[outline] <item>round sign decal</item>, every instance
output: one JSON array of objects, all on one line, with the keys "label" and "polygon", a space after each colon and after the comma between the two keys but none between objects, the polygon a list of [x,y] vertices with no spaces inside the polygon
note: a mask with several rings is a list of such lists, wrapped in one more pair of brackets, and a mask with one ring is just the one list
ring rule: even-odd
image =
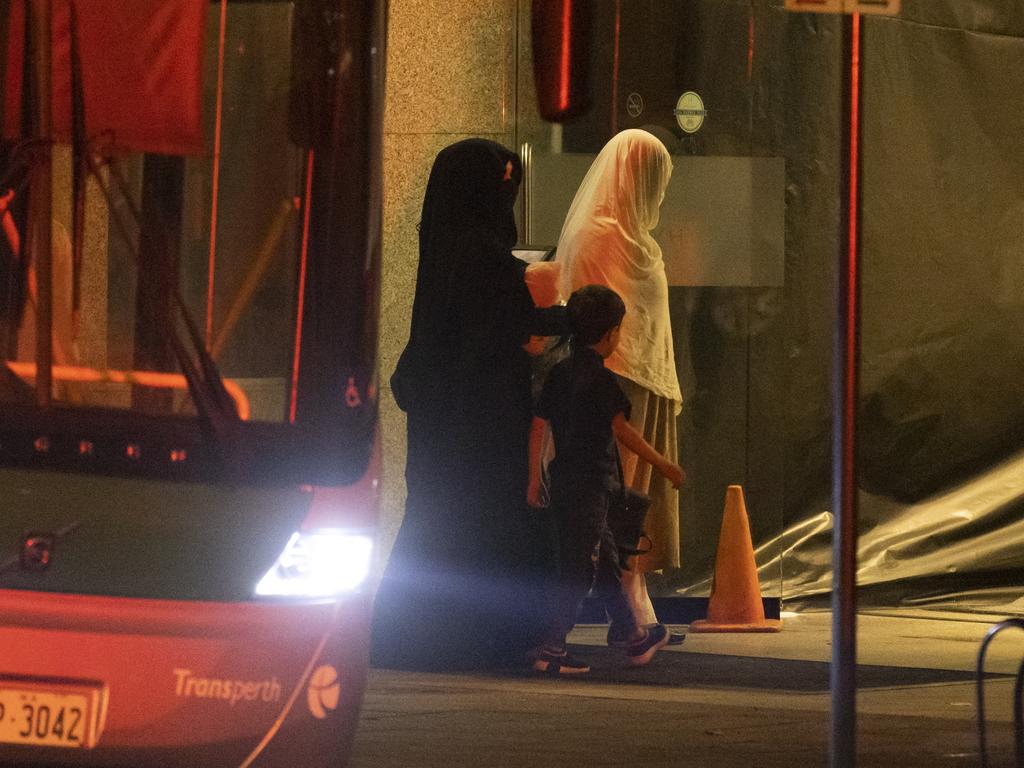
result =
[{"label": "round sign decal", "polygon": [[632,91],[627,97],[626,106],[627,112],[630,117],[636,118],[643,112],[644,104],[641,94]]},{"label": "round sign decal", "polygon": [[688,91],[680,96],[673,111],[679,126],[685,133],[695,133],[701,128],[707,112],[700,96],[696,92]]}]

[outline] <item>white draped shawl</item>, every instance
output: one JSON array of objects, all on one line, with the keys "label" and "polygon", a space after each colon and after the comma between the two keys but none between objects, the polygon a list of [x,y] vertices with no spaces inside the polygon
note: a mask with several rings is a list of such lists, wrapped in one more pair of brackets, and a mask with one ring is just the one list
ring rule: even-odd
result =
[{"label": "white draped shawl", "polygon": [[649,132],[631,128],[615,135],[598,154],[575,195],[561,232],[555,258],[562,264],[561,289],[565,296],[586,284],[603,284],[618,292],[626,306],[619,346],[605,362],[607,368],[674,402],[678,411],[682,397],[675,366],[666,277],[661,248],[649,232],[658,225],[660,207],[672,172],[671,157],[662,143]]}]

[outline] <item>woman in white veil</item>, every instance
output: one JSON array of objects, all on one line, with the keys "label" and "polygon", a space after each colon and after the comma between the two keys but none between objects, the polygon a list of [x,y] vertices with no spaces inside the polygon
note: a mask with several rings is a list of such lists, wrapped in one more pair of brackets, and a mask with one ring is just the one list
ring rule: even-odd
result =
[{"label": "woman in white veil", "polygon": [[[571,203],[558,243],[556,260],[562,263],[562,294],[567,296],[582,285],[600,283],[618,292],[627,307],[618,347],[604,363],[617,377],[632,406],[631,422],[651,445],[674,463],[678,463],[676,419],[680,410],[682,397],[675,367],[666,278],[661,248],[650,233],[658,224],[660,207],[672,172],[671,158],[666,148],[654,135],[639,129],[621,131],[608,142],[595,159]],[[653,498],[645,525],[654,545],[650,553],[637,557],[623,573],[623,587],[640,627],[658,622],[645,584],[647,572],[680,566],[678,491],[629,450],[621,450],[626,483]],[[615,627],[609,628],[609,642],[615,639]]]}]

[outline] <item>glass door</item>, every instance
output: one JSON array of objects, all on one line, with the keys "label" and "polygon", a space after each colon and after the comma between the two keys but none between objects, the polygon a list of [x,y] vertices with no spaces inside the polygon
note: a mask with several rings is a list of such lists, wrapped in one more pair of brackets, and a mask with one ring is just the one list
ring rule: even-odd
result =
[{"label": "glass door", "polygon": [[[563,126],[543,122],[535,107],[528,3],[521,1],[516,131],[527,170],[520,208],[521,239],[537,246],[556,246],[571,201],[594,157],[611,138],[625,129],[643,129],[660,139],[672,156],[673,171],[654,235],[664,255],[675,362],[684,400],[677,422],[680,457],[689,477],[679,498],[681,562],[654,584],[661,596],[702,596],[710,591],[726,486],[743,486],[764,596],[827,606],[832,576],[832,356],[838,255],[843,241],[848,148],[843,146],[843,74],[852,67],[840,13],[790,13],[800,0],[603,0],[594,4],[590,61],[591,108]],[[1024,22],[1013,0],[847,3],[845,7],[894,8],[894,15],[863,14],[859,26],[861,340],[859,418],[859,598],[864,607],[940,606],[976,610],[1017,611],[1024,551],[1019,537],[1024,411],[1019,372],[1024,364],[1022,167]]]}]

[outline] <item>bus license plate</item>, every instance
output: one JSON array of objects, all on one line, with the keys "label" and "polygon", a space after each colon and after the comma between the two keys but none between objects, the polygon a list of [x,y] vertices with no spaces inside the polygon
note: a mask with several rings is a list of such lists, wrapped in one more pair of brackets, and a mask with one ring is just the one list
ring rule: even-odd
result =
[{"label": "bus license plate", "polygon": [[0,680],[0,744],[9,744],[77,748],[91,748],[96,744],[102,688],[96,686]]}]

